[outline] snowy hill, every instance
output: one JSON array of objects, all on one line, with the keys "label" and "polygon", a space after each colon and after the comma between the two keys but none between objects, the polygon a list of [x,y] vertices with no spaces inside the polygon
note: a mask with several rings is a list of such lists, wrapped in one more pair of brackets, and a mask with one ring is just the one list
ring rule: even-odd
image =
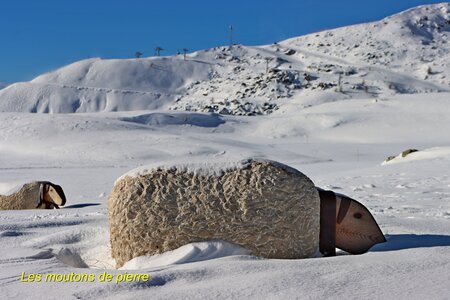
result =
[{"label": "snowy hill", "polygon": [[65,113],[159,109],[186,110],[241,115],[269,114],[288,103],[294,103],[304,107],[341,99],[383,97],[398,93],[420,93],[450,91],[450,46],[448,42],[450,33],[450,3],[418,7],[386,18],[380,21],[335,29],[290,39],[273,45],[254,47],[236,45],[231,48],[219,47],[190,54],[185,61],[181,56],[117,60],[91,59],[80,61],[40,76],[29,82],[14,84],[0,91],[0,112],[15,112]]},{"label": "snowy hill", "polygon": [[195,80],[207,80],[209,66],[205,64],[170,58],[149,58],[151,59],[110,60],[90,59],[77,62],[52,72],[39,76],[30,82],[13,84],[0,92],[0,106],[2,111],[40,112],[47,113],[91,112],[104,111],[115,111],[157,108],[173,101],[183,90],[184,86]]}]

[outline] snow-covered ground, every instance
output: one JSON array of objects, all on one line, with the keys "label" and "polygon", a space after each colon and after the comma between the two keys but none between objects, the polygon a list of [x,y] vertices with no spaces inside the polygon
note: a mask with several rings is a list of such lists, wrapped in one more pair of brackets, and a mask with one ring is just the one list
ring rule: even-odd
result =
[{"label": "snow-covered ground", "polygon": [[[204,298],[314,299],[343,298],[449,299],[450,291],[450,127],[449,45],[445,37],[450,33],[450,5],[446,3],[416,9],[379,21],[292,39],[275,45],[258,47],[235,47],[231,56],[228,49],[218,48],[192,54],[186,62],[182,57],[123,60],[85,60],[39,77],[29,83],[14,84],[0,91],[0,194],[19,184],[33,180],[49,180],[62,185],[68,198],[67,205],[59,210],[0,211],[0,299],[91,299]],[[236,161],[248,157],[268,158],[295,167],[310,177],[316,185],[345,194],[363,203],[373,213],[388,241],[373,248],[366,254],[354,256],[341,253],[336,257],[295,260],[264,259],[252,256],[236,245],[218,241],[191,244],[156,257],[138,257],[117,271],[110,254],[106,199],[116,179],[132,169],[165,161],[186,162]],[[21,282],[21,273],[92,273],[98,275],[106,271],[113,274],[148,273],[151,281],[130,283],[100,282]],[[383,46],[364,45],[368,38],[387,41],[393,54],[382,58],[363,59],[362,55]],[[421,150],[404,157],[398,154],[409,148]],[[33,114],[28,112],[79,112],[74,114]],[[266,72],[266,62],[280,71]],[[360,43],[356,50],[347,51],[346,46]],[[398,157],[383,164],[388,156]],[[410,35],[402,31],[408,29],[417,34]],[[340,90],[338,69],[342,69]],[[311,76],[305,84],[304,72]],[[422,48],[413,46],[426,41]],[[377,36],[373,31],[384,28]],[[371,35],[362,34],[370,29]]]}]

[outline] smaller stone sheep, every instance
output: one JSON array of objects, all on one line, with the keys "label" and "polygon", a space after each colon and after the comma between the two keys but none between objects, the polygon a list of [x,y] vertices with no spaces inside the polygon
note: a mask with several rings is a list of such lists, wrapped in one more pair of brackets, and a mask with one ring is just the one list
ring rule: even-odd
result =
[{"label": "smaller stone sheep", "polygon": [[50,209],[65,205],[66,201],[65,195],[61,186],[45,181],[34,181],[24,185],[17,191],[9,195],[0,195],[0,210],[11,210],[34,209]]}]

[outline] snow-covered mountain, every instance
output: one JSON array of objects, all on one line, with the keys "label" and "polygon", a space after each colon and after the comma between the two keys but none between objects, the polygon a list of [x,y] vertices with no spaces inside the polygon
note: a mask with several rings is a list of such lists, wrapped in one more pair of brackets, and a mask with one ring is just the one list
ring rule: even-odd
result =
[{"label": "snow-covered mountain", "polygon": [[375,22],[334,29],[294,38],[268,46],[247,46],[219,47],[190,54],[185,61],[182,56],[118,60],[90,59],[77,62],[40,76],[29,82],[14,84],[0,91],[0,112],[25,112],[62,113],[162,109],[187,110],[242,115],[268,114],[288,103],[308,106],[340,99],[378,97],[400,93],[416,93],[450,91],[450,3],[442,3],[417,7]]}]

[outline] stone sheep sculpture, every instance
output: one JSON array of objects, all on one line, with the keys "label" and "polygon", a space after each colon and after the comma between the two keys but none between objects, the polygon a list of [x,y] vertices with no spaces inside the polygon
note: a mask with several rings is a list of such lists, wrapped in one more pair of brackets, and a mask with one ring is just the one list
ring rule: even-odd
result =
[{"label": "stone sheep sculpture", "polygon": [[8,195],[0,195],[0,210],[6,210],[37,209],[50,209],[65,205],[66,199],[63,190],[60,186],[47,181],[35,181],[23,185],[20,189]]},{"label": "stone sheep sculpture", "polygon": [[[336,216],[349,216],[354,209],[361,209],[357,204],[350,205],[332,192],[318,190],[307,176],[292,168],[274,161],[249,159],[217,170],[217,166],[207,164],[202,167],[194,165],[176,165],[139,170],[123,176],[117,180],[108,201],[111,249],[118,268],[126,262],[141,255],[153,255],[178,248],[189,243],[218,239],[237,244],[246,248],[254,255],[267,258],[299,259],[323,255],[334,255],[336,242],[340,242],[345,249],[348,245],[348,238],[340,239],[341,235],[355,234],[346,225],[354,226],[356,221],[340,222],[341,227],[336,227]],[[348,248],[355,253],[364,252],[375,243],[372,239],[381,242],[384,237],[375,222],[376,229],[362,233],[370,235],[369,242]],[[365,218],[359,218],[356,222],[365,221],[372,227],[372,221],[362,209]]]}]

